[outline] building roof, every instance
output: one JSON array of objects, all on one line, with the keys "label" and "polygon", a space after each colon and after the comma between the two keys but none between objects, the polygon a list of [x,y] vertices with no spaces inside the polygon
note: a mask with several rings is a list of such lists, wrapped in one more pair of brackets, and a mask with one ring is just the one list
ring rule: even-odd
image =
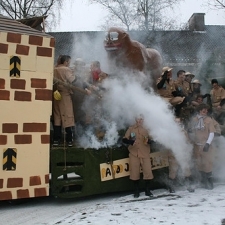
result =
[{"label": "building roof", "polygon": [[23,24],[22,23],[5,16],[1,15],[0,16],[0,32],[8,32],[24,34],[30,35],[41,36],[51,37],[50,35],[39,31],[28,26]]}]

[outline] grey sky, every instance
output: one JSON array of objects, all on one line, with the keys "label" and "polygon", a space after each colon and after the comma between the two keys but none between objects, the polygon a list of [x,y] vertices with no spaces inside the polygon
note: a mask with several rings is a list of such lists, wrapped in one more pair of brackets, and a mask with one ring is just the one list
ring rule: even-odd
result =
[{"label": "grey sky", "polygon": [[[108,14],[98,5],[89,5],[87,0],[75,0],[73,4],[64,5],[63,11],[62,11],[60,24],[52,31],[85,31],[100,30],[100,26],[104,21],[104,17]],[[225,25],[225,15],[224,10],[210,10],[204,6],[206,0],[185,0],[175,12],[171,13],[175,18],[180,19],[181,23],[186,23],[193,13],[206,13],[205,18],[205,23],[208,25]]]}]

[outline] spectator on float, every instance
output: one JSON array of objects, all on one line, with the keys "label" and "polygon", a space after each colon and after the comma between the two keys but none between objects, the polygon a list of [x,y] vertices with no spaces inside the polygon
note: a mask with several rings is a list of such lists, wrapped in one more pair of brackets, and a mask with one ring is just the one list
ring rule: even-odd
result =
[{"label": "spectator on float", "polygon": [[221,114],[224,116],[225,112],[224,113],[225,107],[225,92],[224,88],[219,85],[217,79],[212,79],[211,82],[212,86],[212,90],[210,92],[212,103],[213,112],[216,119],[220,120],[219,116],[220,117],[222,117]]},{"label": "spectator on float", "polygon": [[173,106],[175,107],[175,111],[176,115],[180,113],[180,110],[182,106],[181,103],[183,103],[185,96],[181,96],[180,92],[178,91],[177,91],[175,83],[172,79],[172,69],[174,68],[167,67],[163,67],[161,76],[159,78],[157,81],[157,91],[159,95]]},{"label": "spectator on float", "polygon": [[186,91],[187,95],[189,98],[189,100],[192,96],[192,91],[191,84],[192,80],[195,76],[195,75],[189,72],[185,72],[185,80],[186,86],[185,84],[186,88]]},{"label": "spectator on float", "polygon": [[69,68],[71,57],[67,55],[62,55],[59,59],[59,65],[56,66],[54,70],[54,74],[55,84],[56,88],[60,94],[60,98],[56,99],[55,97],[53,100],[53,111],[54,123],[54,127],[53,146],[59,146],[62,136],[62,127],[64,128],[65,136],[67,137],[65,137],[68,147],[72,147],[73,145],[73,134],[72,130],[75,124],[74,117],[73,109],[73,105],[71,97],[72,91],[69,87],[64,84],[68,84],[67,83],[71,84],[75,81],[75,77],[73,74],[71,69]]}]

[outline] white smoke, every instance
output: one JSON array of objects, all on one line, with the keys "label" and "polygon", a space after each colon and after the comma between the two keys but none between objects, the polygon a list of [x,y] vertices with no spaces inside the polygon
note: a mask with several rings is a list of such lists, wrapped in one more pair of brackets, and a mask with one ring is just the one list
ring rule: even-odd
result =
[{"label": "white smoke", "polygon": [[173,120],[175,119],[171,110],[169,104],[151,90],[145,90],[142,85],[143,78],[139,83],[137,77],[143,75],[136,73],[134,77],[131,73],[128,75],[124,74],[123,75],[113,79],[105,79],[104,86],[106,89],[102,101],[102,105],[107,116],[108,120],[102,119],[103,124],[106,129],[106,133],[103,141],[98,141],[91,132],[86,134],[87,141],[84,137],[80,143],[86,148],[89,147],[99,149],[97,148],[111,146],[116,144],[119,136],[117,130],[126,129],[135,123],[135,117],[140,114],[144,115],[145,121],[144,125],[150,132],[151,137],[156,141],[163,145],[166,149],[171,149],[179,162],[183,170],[184,169],[191,165],[189,165],[192,148],[192,146],[186,142],[186,138],[178,124]]},{"label": "white smoke", "polygon": [[218,136],[220,137],[215,137],[212,143],[215,153],[214,167],[213,174],[214,172],[214,177],[222,181],[225,181],[225,175],[224,173],[225,169],[225,165],[224,161],[225,157],[225,137],[223,136]]}]

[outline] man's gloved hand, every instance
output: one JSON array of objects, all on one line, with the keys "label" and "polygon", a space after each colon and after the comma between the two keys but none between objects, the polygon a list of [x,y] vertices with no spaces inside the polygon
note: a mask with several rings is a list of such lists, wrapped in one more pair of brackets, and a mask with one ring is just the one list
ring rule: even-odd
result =
[{"label": "man's gloved hand", "polygon": [[132,140],[125,138],[124,139],[123,137],[122,142],[129,145],[134,145],[135,141],[136,140]]},{"label": "man's gloved hand", "polygon": [[135,140],[128,140],[130,141],[130,145],[132,145],[133,146],[135,142]]},{"label": "man's gloved hand", "polygon": [[163,75],[162,74],[162,79],[166,80],[167,78],[168,71],[165,71]]},{"label": "man's gloved hand", "polygon": [[210,94],[206,93],[208,94],[206,94],[202,96],[203,98],[210,97],[211,97]]},{"label": "man's gloved hand", "polygon": [[209,144],[207,142],[203,148],[203,151],[206,152],[208,152],[209,148]]},{"label": "man's gloved hand", "polygon": [[152,139],[148,139],[147,144],[151,144],[156,142]]}]

